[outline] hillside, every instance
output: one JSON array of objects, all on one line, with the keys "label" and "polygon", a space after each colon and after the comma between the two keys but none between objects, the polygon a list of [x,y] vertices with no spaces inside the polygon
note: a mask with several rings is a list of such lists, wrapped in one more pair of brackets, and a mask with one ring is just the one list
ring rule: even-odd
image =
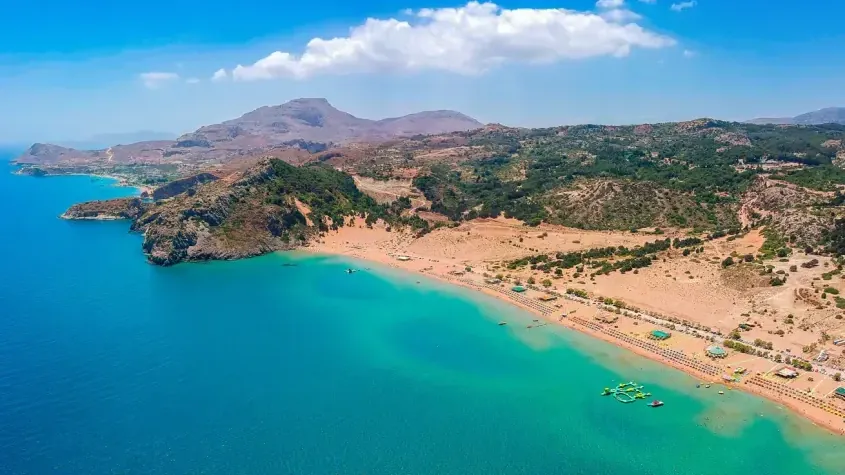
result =
[{"label": "hillside", "polygon": [[358,189],[349,175],[318,164],[296,167],[277,159],[266,159],[249,169],[219,180],[203,181],[199,178],[192,180],[193,186],[184,187],[185,192],[171,196],[167,199],[150,202],[124,198],[82,203],[73,206],[62,216],[67,219],[131,219],[133,231],[144,233],[143,250],[152,263],[165,266],[184,261],[239,258],[306,245],[314,237],[356,219],[369,224],[380,219],[395,226],[413,229],[426,229],[428,224],[418,218],[401,217],[404,207],[381,205]]},{"label": "hillside", "polygon": [[358,141],[377,142],[399,137],[467,130],[482,127],[480,122],[454,111],[421,112],[402,117],[377,120],[361,119],[336,109],[326,99],[297,99],[281,105],[261,107],[238,118],[207,126],[173,140],[161,140],[118,145],[99,150],[80,150],[48,144],[33,144],[26,153],[15,159],[20,164],[47,167],[111,167],[140,164],[162,168],[169,167],[176,169],[171,176],[186,175],[205,167],[219,167],[244,158],[263,156],[276,149],[300,149],[309,152],[322,152],[332,145]]},{"label": "hillside", "polygon": [[[240,257],[308,243],[313,236],[356,214],[421,230],[484,218],[511,217],[533,227],[542,223],[597,230],[682,229],[695,233],[722,233],[746,227],[768,227],[794,246],[823,246],[836,221],[843,213],[845,181],[845,125],[789,126],[756,125],[701,119],[687,122],[622,126],[589,125],[528,129],[491,125],[475,130],[420,136],[375,143],[353,143],[303,155],[297,167],[278,159],[266,159],[240,170],[186,178],[151,195],[160,199],[135,220],[134,228],[145,232],[145,250],[154,262],[168,264],[185,260]],[[121,213],[112,206],[102,214],[134,217],[138,211]],[[96,215],[97,205],[81,207],[87,216]]]},{"label": "hillside", "polygon": [[748,121],[748,123],[757,124],[761,124],[818,125],[832,123],[841,124],[845,124],[845,107],[830,107],[792,117],[772,118],[759,118]]}]

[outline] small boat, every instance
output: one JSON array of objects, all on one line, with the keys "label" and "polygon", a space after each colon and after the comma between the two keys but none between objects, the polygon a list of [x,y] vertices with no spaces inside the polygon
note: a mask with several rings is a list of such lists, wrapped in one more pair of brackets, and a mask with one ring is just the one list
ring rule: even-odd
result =
[{"label": "small boat", "polygon": [[355,269],[348,268],[345,272],[349,274],[351,274],[357,272]]},{"label": "small boat", "polygon": [[723,395],[724,393],[724,391],[720,390],[718,393],[718,394]]},{"label": "small boat", "polygon": [[700,388],[702,386],[700,384],[696,384],[696,388]]},{"label": "small boat", "polygon": [[706,384],[708,385],[705,385],[705,388],[710,388],[710,384]]},{"label": "small boat", "polygon": [[602,396],[606,396],[611,394],[611,392],[609,388],[604,388],[604,390],[601,394]]},{"label": "small boat", "polygon": [[661,401],[657,400],[653,400],[652,402],[648,404],[648,406],[653,407],[659,407],[664,405],[665,404]]},{"label": "small boat", "polygon": [[498,323],[498,326],[502,326],[507,325],[507,322],[502,321]]}]

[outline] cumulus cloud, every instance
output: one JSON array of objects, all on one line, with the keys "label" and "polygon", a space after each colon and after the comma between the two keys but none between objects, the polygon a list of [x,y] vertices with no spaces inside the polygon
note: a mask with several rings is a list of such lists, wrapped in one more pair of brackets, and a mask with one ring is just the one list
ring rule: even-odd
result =
[{"label": "cumulus cloud", "polygon": [[193,78],[193,77],[185,80],[186,83],[189,84],[197,84],[201,81],[200,80],[199,78]]},{"label": "cumulus cloud", "polygon": [[694,0],[689,0],[691,1],[686,1],[678,3],[673,3],[670,7],[671,10],[677,12],[696,6],[697,2]]},{"label": "cumulus cloud", "polygon": [[[479,74],[506,62],[546,63],[602,56],[625,57],[635,48],[661,48],[674,45],[676,40],[628,22],[640,17],[632,12],[613,7],[624,5],[619,0],[600,0],[601,12],[586,12],[563,9],[504,9],[492,3],[470,2],[459,8],[428,8],[410,12],[412,17],[408,21],[393,19],[368,19],[362,24],[351,29],[348,36],[329,39],[315,38],[309,41],[301,54],[276,51],[250,65],[239,65],[229,72],[234,80],[257,80],[283,77],[301,79],[320,74],[343,74],[388,71],[411,72],[425,70],[436,70],[464,74]],[[214,74],[222,79],[227,76],[227,71],[221,70]]]},{"label": "cumulus cloud", "polygon": [[614,9],[606,11],[600,13],[601,17],[609,21],[616,23],[625,23],[635,21],[642,18],[642,16],[632,11],[625,9]]},{"label": "cumulus cloud", "polygon": [[212,81],[217,82],[225,80],[229,77],[225,69],[221,68],[214,73],[211,78]]},{"label": "cumulus cloud", "polygon": [[624,4],[626,0],[598,0],[596,3],[596,7],[600,9],[612,9],[621,8]]},{"label": "cumulus cloud", "polygon": [[145,87],[152,89],[156,89],[179,79],[179,75],[177,73],[169,72],[148,72],[140,74],[140,78]]},{"label": "cumulus cloud", "polygon": [[696,56],[697,53],[696,52],[691,50],[685,49],[682,54],[686,58],[691,58],[695,56]]}]

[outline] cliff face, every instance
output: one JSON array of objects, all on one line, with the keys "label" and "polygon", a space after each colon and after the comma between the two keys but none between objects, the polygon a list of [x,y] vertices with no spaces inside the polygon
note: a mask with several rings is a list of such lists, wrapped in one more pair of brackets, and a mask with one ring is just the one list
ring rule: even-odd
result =
[{"label": "cliff face", "polygon": [[70,207],[62,216],[61,218],[79,220],[99,220],[136,219],[142,215],[149,205],[144,203],[138,198],[120,198],[110,200],[94,201],[77,204]]},{"label": "cliff face", "polygon": [[216,176],[209,173],[202,173],[170,182],[154,190],[151,197],[155,200],[167,199],[186,192],[190,193],[195,192],[197,186],[208,182],[218,180]]},{"label": "cliff face", "polygon": [[187,261],[242,258],[305,245],[311,237],[344,220],[348,216],[370,214],[383,211],[373,200],[359,191],[350,176],[325,166],[295,167],[276,159],[265,159],[257,165],[237,174],[189,187],[192,192],[179,194],[167,200],[145,203],[136,198],[128,198],[84,203],[72,206],[63,216],[68,219],[133,219],[131,230],[144,234],[143,249],[151,263],[165,266]]}]

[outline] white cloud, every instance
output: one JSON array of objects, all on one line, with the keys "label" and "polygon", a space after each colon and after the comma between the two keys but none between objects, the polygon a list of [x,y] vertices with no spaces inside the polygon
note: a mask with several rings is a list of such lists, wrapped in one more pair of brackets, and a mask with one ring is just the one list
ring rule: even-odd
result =
[{"label": "white cloud", "polygon": [[642,3],[651,4],[655,4],[657,0],[638,0]]},{"label": "white cloud", "polygon": [[152,89],[156,89],[168,83],[178,80],[180,76],[176,73],[170,72],[148,72],[138,75],[146,88]]},{"label": "white cloud", "polygon": [[196,84],[200,82],[201,82],[199,78],[193,78],[193,77],[185,80],[186,83],[189,84]]},{"label": "white cloud", "polygon": [[679,3],[673,3],[670,7],[671,10],[677,12],[696,6],[697,2],[694,0],[686,1]]},{"label": "white cloud", "polygon": [[611,22],[618,23],[626,23],[630,22],[635,21],[642,18],[642,16],[632,11],[625,9],[614,9],[606,11],[600,13],[601,17]]},{"label": "white cloud", "polygon": [[[461,8],[419,9],[409,21],[393,19],[381,20],[371,18],[351,29],[348,36],[330,39],[314,38],[308,42],[302,54],[276,51],[251,65],[234,67],[230,75],[237,80],[257,80],[283,77],[301,79],[320,74],[345,74],[376,71],[405,72],[436,70],[465,74],[478,74],[506,62],[545,63],[602,56],[625,57],[634,48],[661,48],[675,45],[675,40],[632,23],[623,23],[635,18],[633,13],[585,12],[563,9],[504,9],[494,4],[471,1]],[[226,77],[226,70],[219,70],[214,77]],[[612,4],[623,4],[612,0]]]},{"label": "white cloud", "polygon": [[211,80],[215,82],[217,82],[225,80],[229,77],[225,69],[221,68],[222,69],[219,69],[212,75]]},{"label": "white cloud", "polygon": [[685,49],[682,54],[686,58],[691,58],[697,55],[697,53],[696,52],[691,50]]},{"label": "white cloud", "polygon": [[600,9],[614,9],[621,8],[624,4],[626,0],[598,0],[596,3],[596,7]]}]

